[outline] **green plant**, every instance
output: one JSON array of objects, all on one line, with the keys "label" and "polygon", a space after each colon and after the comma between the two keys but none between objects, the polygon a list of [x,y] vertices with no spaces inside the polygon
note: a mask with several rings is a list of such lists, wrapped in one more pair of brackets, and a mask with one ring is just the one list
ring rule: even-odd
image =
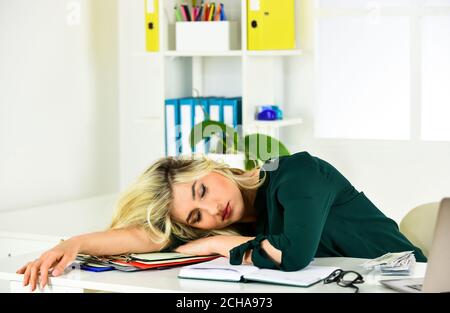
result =
[{"label": "green plant", "polygon": [[203,140],[211,140],[214,136],[218,136],[218,150],[222,153],[232,153],[243,152],[245,157],[245,168],[248,170],[257,166],[261,163],[269,159],[281,156],[290,155],[289,150],[278,140],[270,136],[256,133],[243,136],[240,127],[238,130],[221,122],[209,120],[205,120],[195,125],[191,131],[190,136],[190,142],[191,148],[194,148],[197,144]]}]

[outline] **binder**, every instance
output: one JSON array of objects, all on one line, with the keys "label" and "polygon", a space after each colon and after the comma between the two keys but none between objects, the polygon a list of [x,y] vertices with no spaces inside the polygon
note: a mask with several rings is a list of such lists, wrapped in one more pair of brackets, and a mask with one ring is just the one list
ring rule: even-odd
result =
[{"label": "binder", "polygon": [[247,0],[247,46],[248,50],[282,50],[295,49],[296,45],[295,40],[295,0]]},{"label": "binder", "polygon": [[166,156],[176,156],[180,154],[181,149],[180,136],[181,138],[180,129],[180,114],[179,103],[178,99],[167,99],[165,102],[165,142]]},{"label": "binder", "polygon": [[213,97],[209,98],[208,99],[208,109],[209,107],[210,120],[223,122],[223,98]]},{"label": "binder", "polygon": [[[205,113],[209,116],[208,100],[201,98],[196,98],[195,101],[195,112],[194,125],[199,123],[207,119],[207,116],[205,116]],[[208,144],[205,140],[201,140],[194,148],[194,152],[202,153],[206,154],[208,153],[209,143]]]},{"label": "binder", "polygon": [[[211,116],[210,101],[214,99],[214,97],[204,97],[200,98],[200,100],[208,116],[207,116],[206,120],[218,120],[220,117],[220,109],[216,107],[215,109],[213,106],[213,111],[212,113],[214,117],[213,119]],[[209,153],[210,149],[210,138],[206,138],[204,141],[205,147],[204,146],[205,152],[205,154]]]},{"label": "binder", "polygon": [[183,98],[179,100],[180,106],[180,119],[181,141],[181,154],[190,154],[193,152],[190,146],[189,136],[194,125],[195,103],[196,102],[195,98]]},{"label": "binder", "polygon": [[146,51],[151,52],[159,51],[159,19],[158,12],[159,8],[158,4],[159,0],[145,0],[145,16],[146,38]]},{"label": "binder", "polygon": [[232,125],[236,130],[237,126],[242,124],[242,99],[241,97],[237,97],[235,98],[225,98],[223,101],[223,119],[224,123],[228,125]]},{"label": "binder", "polygon": [[[212,97],[208,99],[208,100],[210,116],[210,120],[223,122],[223,103],[222,98],[214,97]],[[213,148],[213,149],[217,148],[218,142],[217,138],[211,137],[213,138],[209,138],[208,143],[208,148]],[[219,151],[214,151],[212,152],[216,153]]]}]

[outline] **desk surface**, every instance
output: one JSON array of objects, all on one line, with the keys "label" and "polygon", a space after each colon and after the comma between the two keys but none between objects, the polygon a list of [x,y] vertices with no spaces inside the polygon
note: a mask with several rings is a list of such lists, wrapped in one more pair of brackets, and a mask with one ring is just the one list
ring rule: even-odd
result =
[{"label": "desk surface", "polygon": [[[225,282],[185,279],[177,278],[180,267],[168,269],[133,272],[129,273],[117,271],[102,272],[98,273],[78,270],[66,270],[65,274],[58,277],[50,278],[50,283],[55,286],[60,286],[83,289],[96,290],[111,292],[137,292],[162,293],[172,292],[233,293],[293,293],[316,292],[353,292],[353,289],[340,287],[335,284],[325,284],[319,283],[308,288],[266,284],[254,282],[244,283]],[[364,276],[365,283],[360,285],[360,292],[394,292],[380,284],[378,280],[383,279],[398,278],[394,276],[381,276],[374,271],[368,271],[358,266],[366,259],[350,258],[316,258],[316,265],[337,266],[345,270],[356,270]],[[14,274],[17,268],[40,255],[40,253],[32,253],[26,255],[0,260],[0,279],[21,283],[23,275]],[[408,277],[423,277],[426,269],[426,263],[417,263],[413,275]]]}]

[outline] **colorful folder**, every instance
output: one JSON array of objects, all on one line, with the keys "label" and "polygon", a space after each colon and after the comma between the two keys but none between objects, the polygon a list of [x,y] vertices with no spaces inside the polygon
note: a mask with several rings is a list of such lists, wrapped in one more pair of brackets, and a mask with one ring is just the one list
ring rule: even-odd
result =
[{"label": "colorful folder", "polygon": [[248,50],[282,50],[295,49],[296,45],[295,38],[295,0],[247,0],[247,42]]},{"label": "colorful folder", "polygon": [[181,139],[181,154],[190,154],[193,152],[190,146],[189,136],[194,125],[195,117],[195,98],[184,98],[179,100],[180,104],[180,117]]},{"label": "colorful folder", "polygon": [[145,0],[145,9],[146,43],[146,51],[150,52],[154,52],[159,51],[159,29],[158,4],[159,0]]},{"label": "colorful folder", "polygon": [[242,123],[242,97],[231,98],[217,97],[202,97],[200,98],[189,98],[169,99],[165,100],[165,134],[166,156],[177,156],[181,154],[190,154],[193,152],[208,153],[210,145],[209,139],[202,141],[193,148],[192,150],[190,146],[190,133],[195,125],[206,119],[223,122],[226,124],[235,128]]},{"label": "colorful folder", "polygon": [[225,98],[222,103],[223,105],[223,122],[228,125],[232,125],[235,128],[242,123],[242,98],[238,97],[236,98]]},{"label": "colorful folder", "polygon": [[[195,108],[194,125],[195,125],[205,120],[209,117],[209,111],[208,100],[207,100],[203,98],[195,98]],[[209,150],[209,143],[206,141],[202,141],[194,147],[194,151],[197,152],[206,154]]]},{"label": "colorful folder", "polygon": [[178,99],[167,99],[165,102],[165,144],[166,156],[176,156],[180,154],[181,148],[181,139],[180,141],[181,134],[179,126],[180,124],[180,108]]}]

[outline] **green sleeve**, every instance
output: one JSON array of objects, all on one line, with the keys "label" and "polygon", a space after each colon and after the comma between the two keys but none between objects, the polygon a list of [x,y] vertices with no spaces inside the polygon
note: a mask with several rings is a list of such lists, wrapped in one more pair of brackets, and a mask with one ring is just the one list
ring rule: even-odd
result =
[{"label": "green sleeve", "polygon": [[[243,253],[249,249],[253,249],[252,256],[252,262],[256,267],[278,269],[285,271],[295,271],[306,267],[314,257],[320,241],[321,236],[333,198],[332,189],[329,182],[319,171],[317,164],[313,159],[309,158],[295,161],[288,167],[289,171],[278,186],[276,193],[278,202],[284,212],[283,217],[284,224],[282,234],[259,234],[255,239],[235,248],[230,251],[230,264],[241,264]],[[282,252],[282,259],[279,267],[275,264],[259,245],[266,238],[274,247]]]}]

